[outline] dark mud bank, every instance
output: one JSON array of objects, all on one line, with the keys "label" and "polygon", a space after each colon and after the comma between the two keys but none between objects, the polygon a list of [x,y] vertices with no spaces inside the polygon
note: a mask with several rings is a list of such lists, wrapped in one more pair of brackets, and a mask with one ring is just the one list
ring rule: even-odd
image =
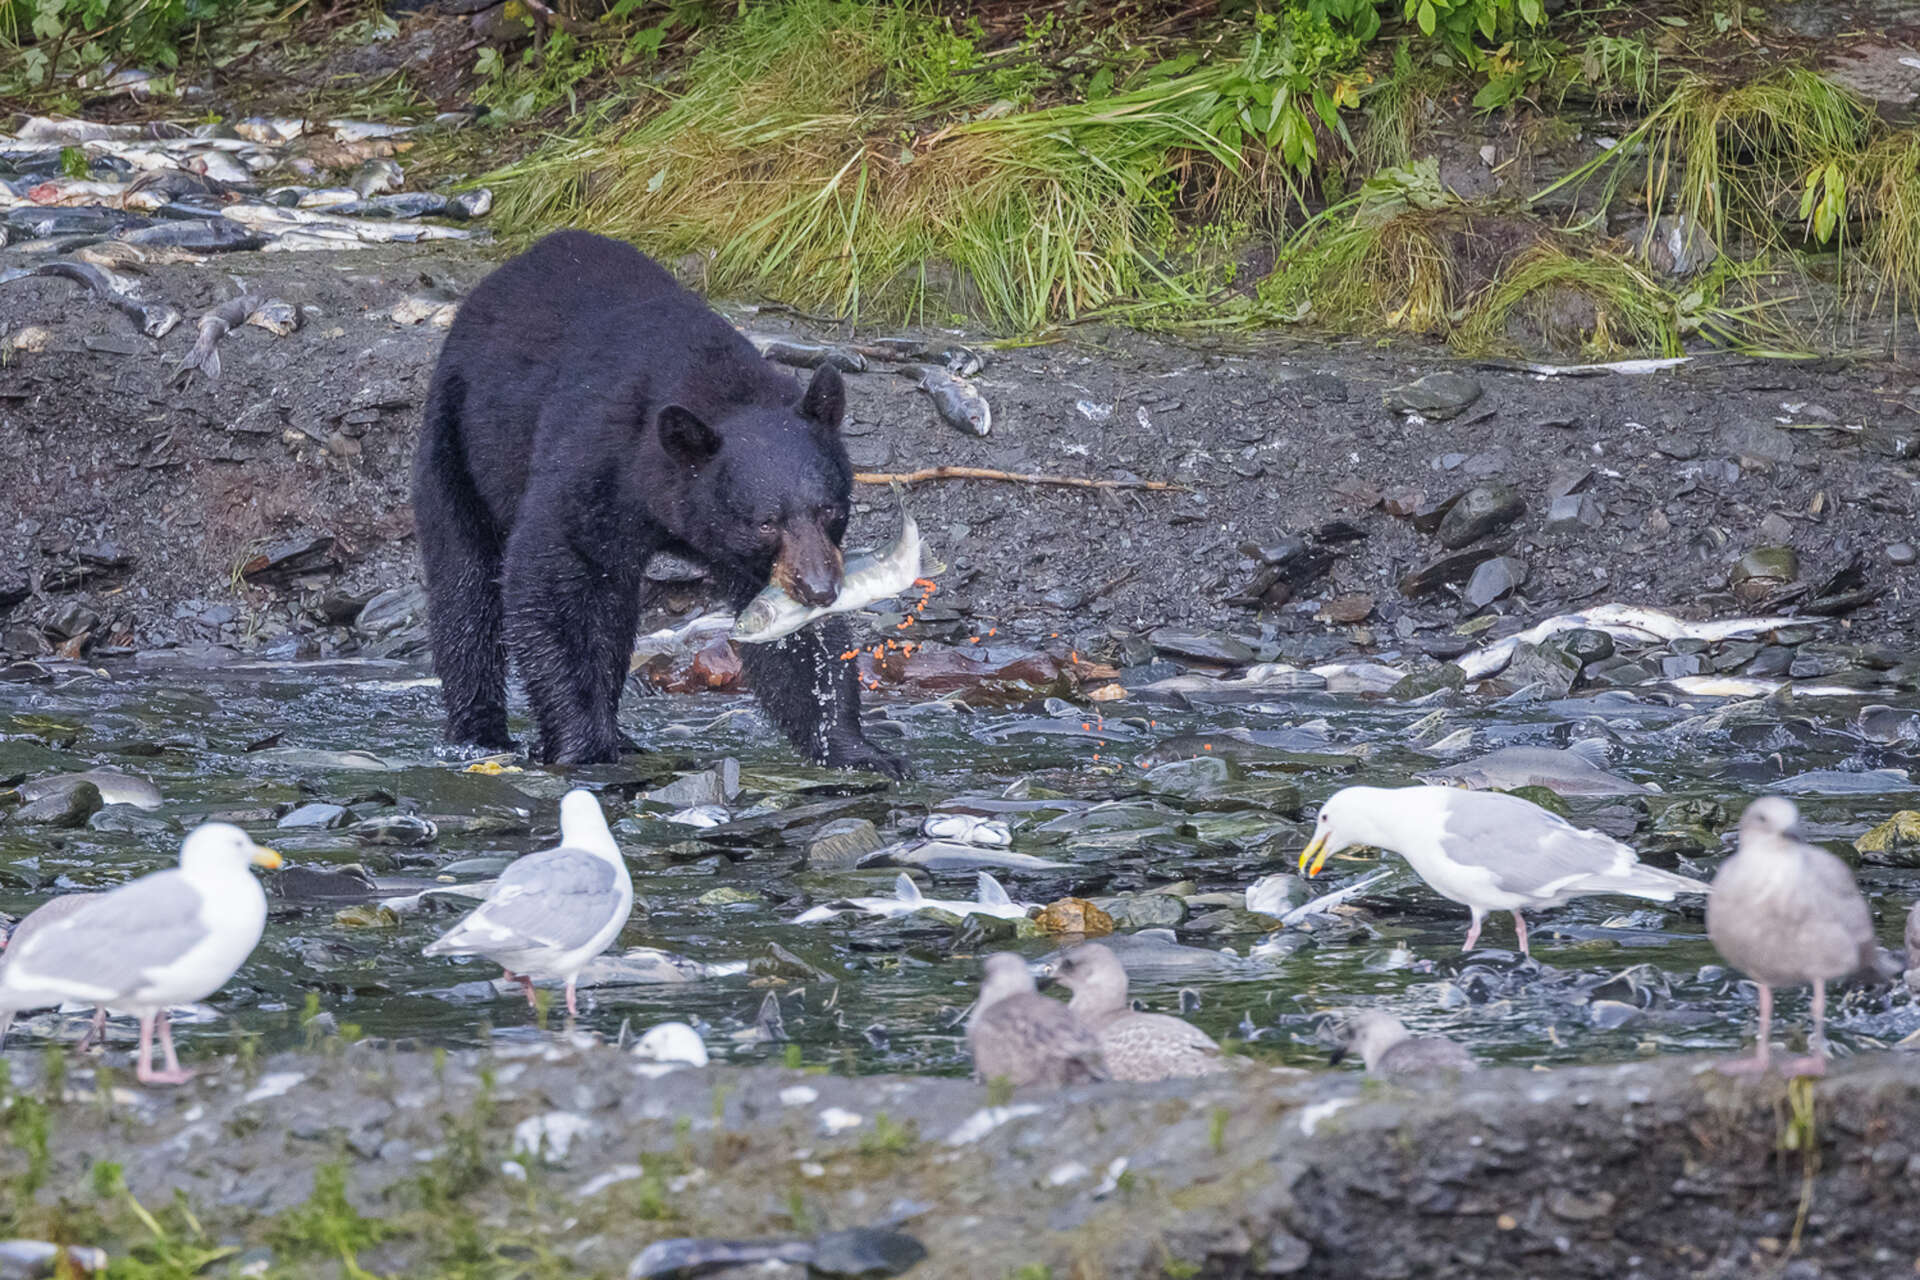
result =
[{"label": "dark mud bank", "polygon": [[[1920,501],[1920,373],[1900,365],[1770,362],[1714,354],[1651,376],[1548,377],[1412,349],[1309,345],[1284,338],[1192,344],[1087,330],[1057,344],[994,352],[977,382],[994,409],[992,437],[973,439],[938,421],[927,398],[884,367],[850,378],[849,446],[858,468],[881,472],[959,465],[1070,476],[1167,480],[1188,492],[1089,491],[969,480],[920,484],[910,499],[934,554],[951,566],[938,601],[955,629],[1030,641],[1057,636],[1106,661],[1140,661],[1120,640],[1163,625],[1237,633],[1278,657],[1318,660],[1348,652],[1442,655],[1461,646],[1453,630],[1476,613],[1494,615],[1484,638],[1586,603],[1620,601],[1710,614],[1827,605],[1856,640],[1905,641],[1920,577],[1913,546]],[[471,247],[273,255],[150,269],[144,287],[189,318],[157,341],[62,280],[21,280],[7,286],[0,384],[0,647],[16,655],[93,656],[207,642],[305,655],[373,650],[382,628],[354,625],[369,598],[416,581],[406,477],[421,400],[443,331],[392,317],[425,278],[463,293],[492,265]],[[286,338],[245,327],[224,339],[222,379],[171,384],[200,313],[234,291],[228,276],[306,308],[306,325]],[[895,520],[885,488],[869,487],[849,541],[881,543]],[[1467,505],[1495,513],[1481,532],[1440,525],[1441,505],[1475,486],[1495,488]],[[1441,370],[1465,378],[1437,395],[1414,393],[1388,408],[1394,389]],[[1758,582],[1736,596],[1748,551],[1785,546],[1793,556],[1763,558]],[[793,333],[791,316],[736,312],[744,326]],[[690,607],[698,584],[668,581],[663,604]]]},{"label": "dark mud bank", "polygon": [[[1491,1071],[1423,1093],[1257,1066],[1207,1085],[1101,1086],[993,1107],[984,1088],[954,1080],[881,1077],[856,1080],[777,1069],[665,1068],[605,1047],[561,1041],[447,1056],[371,1048],[271,1058],[245,1077],[232,1065],[185,1089],[98,1097],[83,1071],[45,1111],[49,1156],[39,1201],[87,1202],[90,1163],[122,1161],[129,1190],[147,1205],[186,1195],[211,1239],[233,1247],[232,1264],[301,1269],[299,1238],[284,1225],[338,1167],[354,1211],[385,1223],[359,1262],[379,1274],[429,1274],[455,1238],[521,1273],[619,1275],[647,1242],[681,1236],[808,1236],[824,1230],[885,1226],[913,1235],[929,1252],[919,1276],[1699,1276],[1908,1274],[1920,1249],[1920,1226],[1908,1211],[1920,1173],[1920,1068],[1903,1053],[1851,1060],[1821,1083],[1730,1082],[1697,1058],[1547,1072]],[[30,1161],[16,1142],[0,1158],[16,1189]],[[46,1089],[45,1081],[15,1085],[14,1110]]]}]

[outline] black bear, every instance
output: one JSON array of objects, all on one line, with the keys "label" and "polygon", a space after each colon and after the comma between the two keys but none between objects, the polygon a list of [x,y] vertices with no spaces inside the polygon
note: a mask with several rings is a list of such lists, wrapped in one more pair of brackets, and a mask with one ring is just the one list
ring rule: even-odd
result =
[{"label": "black bear", "polygon": [[[823,366],[804,389],[761,357],[744,337],[658,265],[625,243],[581,232],[553,233],[485,279],[458,310],[431,381],[413,473],[415,517],[428,588],[430,630],[451,741],[508,748],[505,683],[509,656],[527,691],[538,731],[537,758],[565,765],[611,761],[624,741],[615,721],[654,553],[664,550],[707,564],[711,580],[737,610],[773,580],[807,605],[829,604],[839,590],[853,472],[839,434],[846,396],[839,371]],[[851,645],[847,622],[834,616],[776,643],[744,646],[745,671],[768,714],[807,756],[826,764],[904,776],[905,761],[867,742],[860,724],[857,672],[839,656]]]}]

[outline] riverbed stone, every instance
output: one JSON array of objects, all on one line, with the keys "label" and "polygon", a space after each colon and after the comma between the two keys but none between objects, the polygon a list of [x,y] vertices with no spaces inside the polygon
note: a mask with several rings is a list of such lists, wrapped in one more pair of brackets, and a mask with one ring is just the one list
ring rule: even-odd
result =
[{"label": "riverbed stone", "polygon": [[1255,652],[1242,641],[1221,633],[1196,631],[1174,627],[1161,627],[1149,633],[1148,639],[1156,651],[1201,662],[1234,665],[1249,663],[1255,660]]},{"label": "riverbed stone", "polygon": [[1799,558],[1791,546],[1772,544],[1756,547],[1742,555],[1729,570],[1728,583],[1736,598],[1745,604],[1757,603],[1797,579],[1800,572]]},{"label": "riverbed stone", "polygon": [[[1902,810],[1863,834],[1853,844],[1864,861],[1876,865],[1909,868],[1920,867],[1920,811]],[[1910,965],[1920,969],[1920,958],[1910,958]]]},{"label": "riverbed stone", "polygon": [[1514,556],[1497,556],[1480,564],[1474,571],[1464,591],[1464,599],[1471,608],[1480,609],[1512,594],[1524,585],[1528,575],[1527,564]]},{"label": "riverbed stone", "polygon": [[83,782],[47,795],[38,800],[22,805],[13,811],[10,821],[17,825],[37,825],[63,829],[81,828],[87,825],[91,817],[103,807],[103,799],[97,786],[90,782]]},{"label": "riverbed stone", "polygon": [[1475,377],[1450,371],[1442,371],[1427,375],[1410,383],[1395,387],[1385,393],[1385,403],[1390,410],[1418,414],[1428,419],[1443,421],[1456,417],[1479,399],[1483,392],[1482,384]]},{"label": "riverbed stone", "polygon": [[1467,581],[1479,564],[1501,553],[1497,547],[1471,549],[1439,558],[1408,573],[1400,579],[1399,588],[1403,595],[1415,599],[1437,592],[1447,586]]},{"label": "riverbed stone", "polygon": [[1604,518],[1600,507],[1590,493],[1566,494],[1553,499],[1550,505],[1546,521],[1547,531],[1557,533],[1570,533],[1598,527]]},{"label": "riverbed stone", "polygon": [[1561,650],[1584,664],[1596,662],[1612,657],[1616,651],[1616,642],[1611,634],[1597,629],[1581,628],[1563,634],[1556,638],[1556,643]]},{"label": "riverbed stone", "polygon": [[1514,487],[1498,481],[1474,486],[1460,494],[1450,507],[1438,526],[1437,537],[1443,546],[1457,551],[1510,524],[1526,511],[1525,502]]},{"label": "riverbed stone", "polygon": [[1553,644],[1521,644],[1516,646],[1511,660],[1504,671],[1485,682],[1490,693],[1510,694],[1530,685],[1539,684],[1546,697],[1562,697],[1568,693],[1581,672],[1582,662]]},{"label": "riverbed stone", "polygon": [[814,834],[807,847],[807,865],[813,870],[842,870],[856,865],[861,857],[884,846],[874,822],[863,818],[842,818],[823,824]]},{"label": "riverbed stone", "polygon": [[1887,545],[1886,554],[1889,562],[1896,566],[1906,567],[1920,561],[1920,552],[1911,542],[1899,541]]},{"label": "riverbed stone", "polygon": [[344,826],[351,820],[351,812],[342,805],[323,802],[312,802],[297,807],[279,819],[275,826],[281,829],[332,829]]}]

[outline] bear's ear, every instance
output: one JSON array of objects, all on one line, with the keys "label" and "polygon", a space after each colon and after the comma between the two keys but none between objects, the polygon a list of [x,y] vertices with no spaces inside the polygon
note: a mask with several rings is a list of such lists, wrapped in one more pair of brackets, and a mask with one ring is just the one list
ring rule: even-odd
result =
[{"label": "bear's ear", "polygon": [[829,433],[837,432],[841,425],[845,409],[845,387],[840,371],[831,364],[825,364],[816,369],[803,396],[799,411],[802,416]]},{"label": "bear's ear", "polygon": [[670,458],[681,465],[692,468],[710,461],[719,451],[722,443],[719,436],[691,411],[677,404],[670,404],[661,409],[658,416],[658,427],[661,446]]}]

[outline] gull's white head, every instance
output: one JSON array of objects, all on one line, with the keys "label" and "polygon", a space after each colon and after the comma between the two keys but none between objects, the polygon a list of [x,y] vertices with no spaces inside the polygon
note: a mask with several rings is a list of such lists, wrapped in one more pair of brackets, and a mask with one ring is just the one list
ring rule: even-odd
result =
[{"label": "gull's white head", "polygon": [[1018,995],[1037,993],[1037,986],[1026,961],[1016,953],[997,953],[986,958],[980,995],[976,1005],[976,1015],[998,1002]]},{"label": "gull's white head", "polygon": [[1329,857],[1353,846],[1368,843],[1362,832],[1370,825],[1368,819],[1379,800],[1366,788],[1345,788],[1332,795],[1320,809],[1312,838],[1299,856],[1298,869],[1311,877],[1318,874]]},{"label": "gull's white head", "polygon": [[659,1062],[704,1066],[709,1062],[708,1052],[700,1035],[688,1024],[676,1021],[659,1024],[649,1029],[634,1045],[631,1051],[636,1057]]},{"label": "gull's white head", "polygon": [[1353,1012],[1332,1029],[1335,1047],[1330,1060],[1331,1064],[1338,1064],[1347,1054],[1358,1054],[1369,1071],[1376,1068],[1382,1056],[1395,1045],[1409,1038],[1410,1032],[1398,1018],[1382,1010],[1369,1009]]},{"label": "gull's white head", "polygon": [[599,803],[592,793],[584,789],[577,788],[565,793],[560,804],[560,838],[564,846],[602,853],[618,854],[618,847],[612,836]]},{"label": "gull's white head", "polygon": [[1765,796],[1751,803],[1740,818],[1739,831],[1743,840],[1753,837],[1777,837],[1791,839],[1800,839],[1799,811],[1792,801],[1779,796]]},{"label": "gull's white head", "polygon": [[1123,965],[1110,948],[1098,943],[1085,943],[1066,953],[1055,966],[1052,977],[1075,994],[1070,1006],[1085,1015],[1122,1011],[1128,1007],[1128,979]]},{"label": "gull's white head", "polygon": [[258,865],[268,869],[277,869],[281,864],[280,855],[273,850],[259,846],[242,830],[230,824],[215,822],[201,825],[190,832],[183,843],[180,859],[180,868],[190,876],[222,876],[245,871],[249,865]]}]

